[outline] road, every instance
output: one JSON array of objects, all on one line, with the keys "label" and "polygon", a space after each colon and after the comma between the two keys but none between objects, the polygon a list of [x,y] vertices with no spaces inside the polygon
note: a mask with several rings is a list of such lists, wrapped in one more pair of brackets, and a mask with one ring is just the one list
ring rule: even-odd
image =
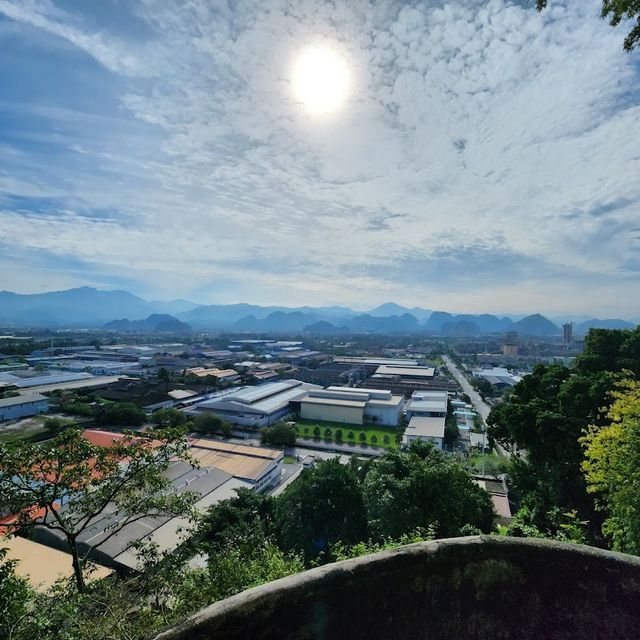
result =
[{"label": "road", "polygon": [[[448,356],[442,356],[445,363],[452,374],[459,383],[464,391],[469,397],[473,406],[483,419],[484,429],[486,432],[486,420],[492,408],[483,400],[479,394],[471,385],[466,377]],[[503,456],[510,457],[510,453],[499,444],[494,443],[496,451]]]},{"label": "road", "polygon": [[490,412],[491,408],[481,397],[477,391],[470,384],[466,377],[448,356],[442,356],[445,363],[452,374],[461,386],[463,390],[469,397],[473,406],[485,422]]}]

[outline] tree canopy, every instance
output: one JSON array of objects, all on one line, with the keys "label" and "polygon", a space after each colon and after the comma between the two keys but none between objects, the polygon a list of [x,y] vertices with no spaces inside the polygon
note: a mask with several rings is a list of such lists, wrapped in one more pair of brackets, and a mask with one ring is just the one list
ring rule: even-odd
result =
[{"label": "tree canopy", "polygon": [[65,540],[71,553],[77,587],[81,592],[85,587],[83,568],[84,555],[79,547],[78,537],[110,508],[117,516],[116,523],[103,538],[89,545],[91,550],[98,548],[128,525],[146,516],[188,515],[195,497],[188,492],[178,494],[170,492],[170,482],[163,474],[173,459],[189,460],[189,445],[182,433],[166,432],[156,439],[128,434],[114,440],[111,446],[103,447],[95,445],[85,438],[80,430],[71,429],[42,444],[23,442],[0,444],[0,508],[1,512],[17,514],[11,532],[28,534],[36,527],[42,527],[58,534]]},{"label": "tree canopy", "polygon": [[619,385],[612,394],[614,401],[607,415],[608,422],[603,428],[593,424],[582,440],[586,448],[583,466],[587,483],[587,490],[596,497],[596,506],[606,514],[602,531],[611,540],[614,550],[640,555],[640,460],[640,382],[628,380]]},{"label": "tree canopy", "polygon": [[[634,21],[635,23],[626,37],[623,46],[626,51],[630,51],[637,47],[640,42],[640,0],[602,0],[601,18],[608,18],[611,26],[617,26],[624,20]],[[540,11],[544,9],[548,6],[548,0],[536,0],[537,9]]]}]

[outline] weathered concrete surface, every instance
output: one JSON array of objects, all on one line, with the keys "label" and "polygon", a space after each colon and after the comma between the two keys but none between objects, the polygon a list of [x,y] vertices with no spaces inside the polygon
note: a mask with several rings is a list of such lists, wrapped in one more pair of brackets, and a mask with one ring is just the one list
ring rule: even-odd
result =
[{"label": "weathered concrete surface", "polygon": [[640,638],[640,558],[606,552],[588,547],[538,540],[481,536],[420,543],[311,570],[239,594],[211,606],[158,636],[158,640],[376,640],[486,640],[529,639],[542,640],[623,639]]}]

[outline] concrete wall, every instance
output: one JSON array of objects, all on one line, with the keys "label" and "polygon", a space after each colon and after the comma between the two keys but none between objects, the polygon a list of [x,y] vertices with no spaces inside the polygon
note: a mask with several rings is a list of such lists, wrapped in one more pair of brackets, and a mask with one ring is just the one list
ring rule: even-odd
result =
[{"label": "concrete wall", "polygon": [[356,407],[349,407],[337,405],[315,404],[313,403],[301,402],[300,417],[305,420],[315,420],[338,423],[359,425],[363,424],[363,409]]},{"label": "concrete wall", "polygon": [[397,427],[399,423],[401,415],[401,406],[399,405],[394,407],[386,406],[366,405],[364,412],[364,418],[365,422],[371,422],[375,424]]},{"label": "concrete wall", "polygon": [[158,640],[405,640],[594,640],[638,638],[640,626],[640,558],[606,552],[593,548],[541,540],[480,536],[422,543],[314,569],[242,593],[208,607],[177,626],[157,636]]}]

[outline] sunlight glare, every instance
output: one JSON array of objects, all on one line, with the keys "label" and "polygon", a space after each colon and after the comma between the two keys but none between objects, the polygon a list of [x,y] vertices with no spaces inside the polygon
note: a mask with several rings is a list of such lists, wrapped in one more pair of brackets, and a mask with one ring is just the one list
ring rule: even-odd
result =
[{"label": "sunlight glare", "polygon": [[317,114],[326,114],[334,112],[343,105],[347,97],[349,86],[349,71],[345,60],[336,50],[324,45],[317,45],[307,47],[301,51],[295,64],[292,80],[293,89],[296,101],[303,104],[310,113]]}]

